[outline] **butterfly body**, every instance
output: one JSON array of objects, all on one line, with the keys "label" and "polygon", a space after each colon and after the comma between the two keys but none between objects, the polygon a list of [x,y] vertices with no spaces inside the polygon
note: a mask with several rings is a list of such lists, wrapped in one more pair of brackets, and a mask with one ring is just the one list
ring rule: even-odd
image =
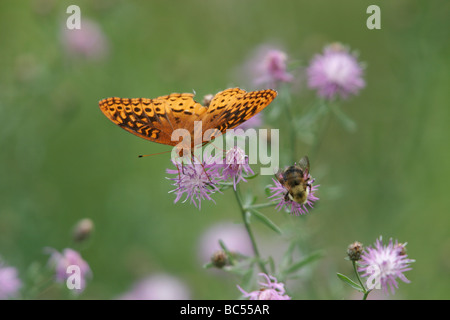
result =
[{"label": "butterfly body", "polygon": [[[207,107],[193,100],[194,94],[188,93],[174,93],[153,99],[139,98],[128,99],[115,97],[103,99],[99,103],[101,111],[113,122],[127,131],[150,141],[173,146],[179,145],[180,140],[173,137],[174,130],[183,129],[190,135],[190,145],[185,147],[191,147],[209,142],[213,138],[218,136],[246,121],[269,105],[277,95],[276,91],[270,89],[250,92],[237,88],[231,88],[218,93],[214,96]],[[201,139],[195,141],[193,137],[200,137]]]},{"label": "butterfly body", "polygon": [[300,204],[305,204],[307,201],[309,193],[311,190],[310,178],[309,174],[310,168],[308,156],[304,156],[299,162],[300,163],[289,167],[284,170],[279,170],[275,176],[278,180],[287,190],[285,197],[286,201],[290,200],[296,202]]}]

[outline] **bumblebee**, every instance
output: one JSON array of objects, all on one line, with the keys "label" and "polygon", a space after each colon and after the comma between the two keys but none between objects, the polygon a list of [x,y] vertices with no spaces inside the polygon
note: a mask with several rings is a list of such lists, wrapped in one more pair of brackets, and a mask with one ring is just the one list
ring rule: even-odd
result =
[{"label": "bumblebee", "polygon": [[309,174],[310,168],[309,158],[305,156],[300,159],[299,163],[292,166],[288,167],[284,170],[279,170],[275,175],[277,179],[288,191],[285,196],[285,201],[291,200],[296,202],[300,204],[306,204],[308,196],[311,190],[311,179]]}]

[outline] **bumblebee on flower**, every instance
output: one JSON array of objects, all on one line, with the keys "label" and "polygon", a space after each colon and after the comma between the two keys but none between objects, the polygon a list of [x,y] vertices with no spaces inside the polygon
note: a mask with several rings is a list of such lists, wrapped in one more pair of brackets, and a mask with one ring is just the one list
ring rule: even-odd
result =
[{"label": "bumblebee on flower", "polygon": [[283,170],[278,171],[275,176],[277,178],[273,180],[276,186],[270,188],[273,194],[269,197],[275,201],[279,201],[275,208],[279,210],[283,207],[295,215],[300,215],[308,212],[306,205],[312,208],[315,201],[320,199],[313,195],[317,191],[318,185],[313,186],[315,179],[312,178],[310,174],[310,166],[308,157],[304,156],[299,162]]}]

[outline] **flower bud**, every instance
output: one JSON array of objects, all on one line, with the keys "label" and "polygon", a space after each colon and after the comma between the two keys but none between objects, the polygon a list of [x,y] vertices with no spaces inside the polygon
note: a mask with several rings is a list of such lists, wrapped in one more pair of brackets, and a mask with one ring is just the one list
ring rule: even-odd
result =
[{"label": "flower bud", "polygon": [[93,221],[89,218],[85,218],[81,220],[75,225],[73,232],[73,238],[75,242],[81,242],[89,238],[93,231],[94,227]]},{"label": "flower bud", "polygon": [[363,246],[360,242],[356,241],[354,243],[350,244],[347,250],[348,257],[353,261],[357,261],[360,260],[361,255],[363,251]]},{"label": "flower bud", "polygon": [[218,250],[220,251],[217,251],[212,255],[211,260],[212,264],[217,268],[221,269],[222,268],[228,264],[228,258],[226,254],[223,250]]}]

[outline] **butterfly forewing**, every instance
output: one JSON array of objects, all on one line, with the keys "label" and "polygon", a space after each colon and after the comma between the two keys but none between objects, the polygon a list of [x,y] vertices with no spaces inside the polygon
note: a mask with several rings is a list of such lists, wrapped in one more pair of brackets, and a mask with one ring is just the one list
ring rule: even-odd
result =
[{"label": "butterfly forewing", "polygon": [[266,90],[247,92],[238,88],[228,89],[217,94],[212,100],[208,109],[208,115],[207,128],[216,128],[222,132],[224,132],[228,129],[233,129],[253,116],[258,113],[271,103],[277,94],[276,91],[270,89]]}]

